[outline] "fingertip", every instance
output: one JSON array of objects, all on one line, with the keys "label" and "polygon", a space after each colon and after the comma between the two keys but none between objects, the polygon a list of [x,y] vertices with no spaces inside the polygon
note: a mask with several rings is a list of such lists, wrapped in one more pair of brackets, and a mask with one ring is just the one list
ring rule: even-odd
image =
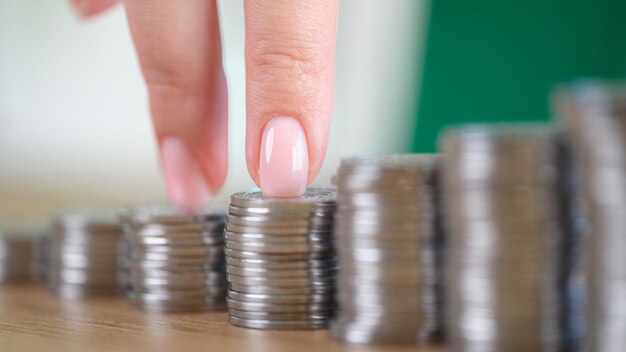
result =
[{"label": "fingertip", "polygon": [[119,0],[71,0],[71,4],[80,17],[87,18],[94,16],[103,12],[119,2]]},{"label": "fingertip", "polygon": [[167,137],[160,143],[162,168],[168,195],[172,203],[183,210],[190,211],[197,209],[207,202],[212,197],[212,193],[207,184],[206,180],[193,155],[185,143],[181,140],[175,137]]}]

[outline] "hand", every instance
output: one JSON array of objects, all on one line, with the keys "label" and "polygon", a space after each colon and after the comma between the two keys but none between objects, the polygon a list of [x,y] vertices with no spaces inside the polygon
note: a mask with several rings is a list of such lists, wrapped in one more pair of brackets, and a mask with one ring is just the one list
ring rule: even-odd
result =
[{"label": "hand", "polygon": [[[265,194],[272,196],[293,196],[301,194],[318,172],[324,159],[332,110],[335,44],[338,0],[244,0],[246,35],[246,89],[247,103],[246,158],[249,173]],[[149,93],[151,114],[160,148],[161,163],[169,195],[173,202],[184,209],[196,208],[222,187],[227,171],[227,87],[221,59],[221,47],[216,0],[124,0],[131,31]],[[115,4],[118,0],[71,0],[79,12],[85,16],[94,15]]]}]

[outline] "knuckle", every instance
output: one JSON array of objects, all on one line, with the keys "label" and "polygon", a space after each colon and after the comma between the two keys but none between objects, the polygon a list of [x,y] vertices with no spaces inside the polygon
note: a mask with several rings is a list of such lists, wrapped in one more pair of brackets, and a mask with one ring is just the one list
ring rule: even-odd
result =
[{"label": "knuckle", "polygon": [[316,80],[318,77],[331,68],[331,63],[332,53],[326,44],[318,44],[314,41],[304,42],[285,41],[279,42],[274,39],[261,39],[249,44],[246,51],[247,60],[251,68],[252,78],[258,81],[266,82],[270,82],[278,80],[291,79],[306,81]]}]

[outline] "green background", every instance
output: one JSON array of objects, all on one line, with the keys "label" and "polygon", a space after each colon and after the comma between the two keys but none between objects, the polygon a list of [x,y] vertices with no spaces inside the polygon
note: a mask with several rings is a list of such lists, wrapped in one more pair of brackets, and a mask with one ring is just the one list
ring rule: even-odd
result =
[{"label": "green background", "polygon": [[430,152],[436,150],[436,138],[441,127],[451,124],[469,122],[544,121],[550,117],[548,105],[549,93],[555,84],[580,77],[592,77],[613,78],[626,76],[626,0],[568,0],[551,0],[502,1],[492,0],[432,0],[420,96],[418,100],[415,138],[413,140],[413,151]]}]

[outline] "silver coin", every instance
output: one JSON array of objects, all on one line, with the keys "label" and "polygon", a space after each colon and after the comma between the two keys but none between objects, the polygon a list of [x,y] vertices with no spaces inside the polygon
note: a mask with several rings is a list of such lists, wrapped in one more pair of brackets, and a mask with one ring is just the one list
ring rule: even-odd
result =
[{"label": "silver coin", "polygon": [[230,257],[226,257],[226,264],[234,267],[250,269],[281,270],[299,270],[318,269],[332,267],[336,267],[338,262],[336,258],[334,257],[327,259],[315,260],[317,259],[305,260],[275,260],[253,259],[239,259]]},{"label": "silver coin", "polygon": [[229,214],[239,216],[246,217],[248,216],[265,218],[275,220],[295,220],[300,221],[305,220],[309,220],[313,218],[317,218],[321,220],[332,219],[336,207],[333,203],[332,205],[323,206],[319,206],[312,210],[304,208],[302,209],[284,208],[272,208],[271,205],[258,207],[241,207],[233,205],[229,205]]},{"label": "silver coin", "polygon": [[315,312],[298,312],[276,313],[246,311],[244,311],[229,308],[228,312],[230,316],[238,318],[256,320],[281,321],[316,321],[320,322],[329,321],[333,316],[334,312],[323,311]]},{"label": "silver coin", "polygon": [[336,195],[332,189],[314,188],[308,188],[302,196],[291,198],[277,198],[265,197],[260,191],[235,193],[231,197],[231,205],[242,207],[270,207],[274,209],[286,208],[290,209],[301,208],[312,208],[324,204],[332,205],[334,203]]},{"label": "silver coin", "polygon": [[282,313],[305,312],[328,311],[332,311],[336,310],[336,306],[326,303],[316,304],[318,303],[300,304],[272,304],[238,301],[227,297],[227,304],[229,308],[244,311],[249,311],[273,313],[277,313],[284,312]]},{"label": "silver coin", "polygon": [[326,251],[303,253],[262,253],[255,251],[236,250],[227,246],[224,250],[224,252],[227,257],[239,259],[249,259],[272,260],[278,260],[282,261],[289,260],[304,260],[302,261],[312,260],[333,258],[337,255],[332,251]]},{"label": "silver coin", "polygon": [[322,233],[328,233],[332,231],[332,226],[327,226],[313,227],[307,226],[280,228],[265,228],[257,226],[243,226],[227,223],[225,227],[226,231],[238,233],[259,234],[289,235],[306,235],[313,232]]},{"label": "silver coin", "polygon": [[333,293],[317,294],[289,295],[279,295],[257,294],[243,293],[231,290],[228,293],[228,297],[236,301],[255,303],[257,303],[287,305],[292,304],[322,304],[336,302]]},{"label": "silver coin", "polygon": [[255,277],[240,276],[229,274],[227,274],[227,280],[231,283],[236,283],[242,285],[256,285],[282,287],[299,286],[311,287],[332,285],[335,279],[334,277],[330,277],[316,278],[312,277],[306,278],[277,278]]},{"label": "silver coin", "polygon": [[328,326],[328,322],[324,321],[297,320],[283,321],[257,320],[239,318],[234,316],[230,316],[229,320],[233,325],[248,328],[268,330],[298,330],[302,329],[306,330],[315,329],[322,329]]},{"label": "silver coin", "polygon": [[252,252],[272,254],[279,254],[283,253],[288,254],[303,253],[320,252],[327,253],[328,251],[334,249],[332,243],[318,243],[290,244],[279,244],[259,242],[253,242],[249,241],[243,242],[238,242],[226,240],[226,247],[230,249],[246,252]]},{"label": "silver coin", "polygon": [[254,226],[264,228],[274,228],[297,227],[328,227],[333,225],[333,217],[321,217],[313,216],[306,219],[288,219],[276,218],[269,216],[261,216],[257,215],[253,216],[241,216],[232,214],[228,214],[225,221],[229,224],[241,226]]},{"label": "silver coin", "polygon": [[145,256],[147,254],[161,254],[173,257],[208,257],[221,255],[223,249],[223,245],[208,246],[210,245],[200,246],[175,247],[164,245],[152,245],[142,249],[141,251],[133,251],[134,254],[138,252]]},{"label": "silver coin", "polygon": [[235,233],[228,231],[224,231],[224,239],[237,242],[261,242],[265,243],[288,244],[308,243],[315,242],[327,243],[332,241],[333,237],[331,233],[322,234],[312,233],[301,235],[281,235],[261,234]]},{"label": "silver coin", "polygon": [[334,284],[322,285],[306,285],[278,286],[258,284],[251,285],[241,284],[234,282],[229,282],[229,286],[230,290],[242,293],[257,294],[283,295],[328,294],[336,291],[336,288]]},{"label": "silver coin", "polygon": [[130,276],[128,279],[129,285],[135,290],[140,292],[151,293],[173,292],[193,290],[203,290],[207,296],[213,296],[217,294],[225,296],[226,290],[226,280],[224,279],[220,280],[216,278],[212,278],[204,280],[197,280],[193,281],[185,280],[175,280],[163,278],[145,278]]},{"label": "silver coin", "polygon": [[242,268],[230,266],[227,265],[226,269],[229,275],[246,276],[270,278],[300,278],[315,277],[317,278],[332,277],[336,276],[338,269],[337,267],[333,267],[321,269],[293,270],[272,270],[249,268]]}]

